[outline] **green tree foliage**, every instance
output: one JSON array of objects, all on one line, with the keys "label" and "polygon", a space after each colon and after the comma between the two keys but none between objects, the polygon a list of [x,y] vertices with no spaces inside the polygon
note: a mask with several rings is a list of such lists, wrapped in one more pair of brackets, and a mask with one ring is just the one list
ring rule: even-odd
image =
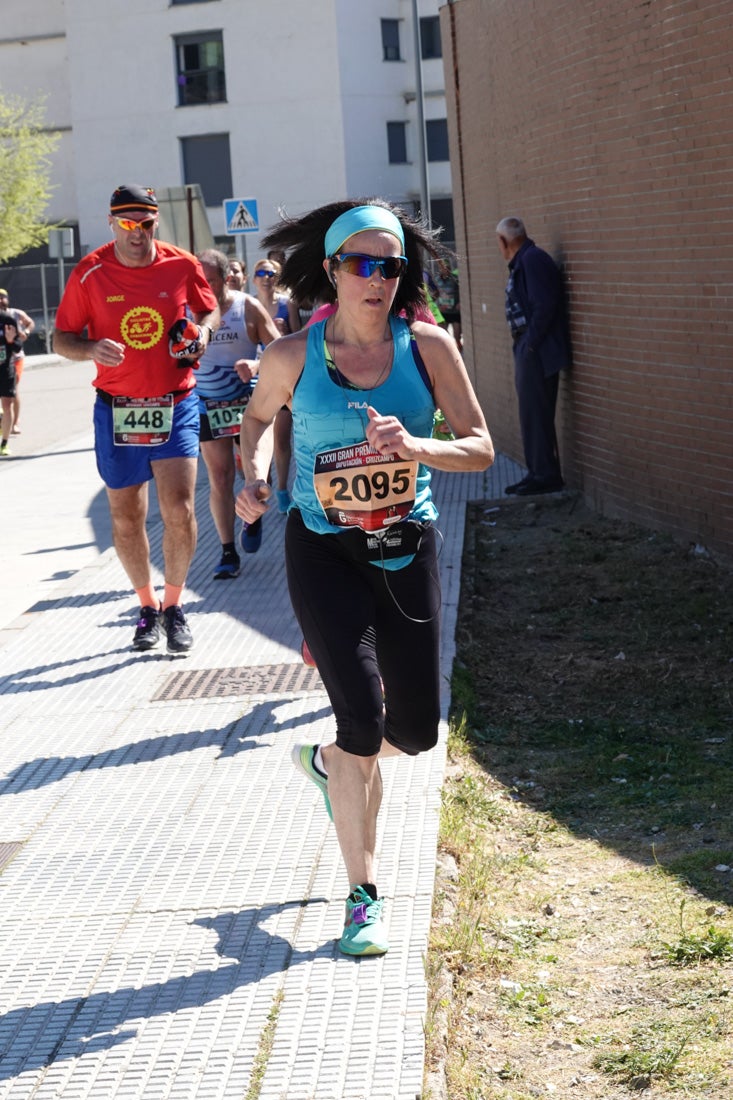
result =
[{"label": "green tree foliage", "polygon": [[0,264],[29,249],[47,243],[50,228],[54,228],[42,219],[50,198],[51,156],[61,136],[44,130],[45,103],[42,99],[31,102],[17,96],[0,96]]}]

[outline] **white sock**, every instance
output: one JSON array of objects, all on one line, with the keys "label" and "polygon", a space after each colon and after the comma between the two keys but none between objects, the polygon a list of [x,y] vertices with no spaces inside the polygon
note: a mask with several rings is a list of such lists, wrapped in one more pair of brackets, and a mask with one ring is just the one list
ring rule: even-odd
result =
[{"label": "white sock", "polygon": [[324,764],[321,751],[321,746],[318,744],[313,755],[313,765],[322,775],[327,776],[327,770]]}]

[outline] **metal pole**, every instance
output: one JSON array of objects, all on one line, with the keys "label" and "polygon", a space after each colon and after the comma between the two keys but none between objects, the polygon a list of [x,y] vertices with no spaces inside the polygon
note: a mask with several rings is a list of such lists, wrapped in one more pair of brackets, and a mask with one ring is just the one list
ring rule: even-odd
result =
[{"label": "metal pole", "polygon": [[430,227],[431,222],[426,131],[424,112],[424,96],[423,89],[420,26],[418,0],[412,0],[415,59],[416,91],[416,99],[418,130],[418,158],[420,170],[420,189],[422,216]]},{"label": "metal pole", "polygon": [[41,276],[41,284],[43,308],[45,338],[46,350],[47,354],[51,354],[51,336],[49,322],[47,292],[46,281],[45,264],[40,264]]},{"label": "metal pole", "polygon": [[[243,271],[247,272],[247,258],[246,233],[238,233],[235,241],[237,258],[242,265]],[[245,278],[244,289],[247,290],[249,283],[249,272]]]},{"label": "metal pole", "polygon": [[195,250],[195,241],[193,215],[193,202],[192,189],[191,185],[185,185],[186,196],[187,216],[189,243],[189,250],[192,254]]}]

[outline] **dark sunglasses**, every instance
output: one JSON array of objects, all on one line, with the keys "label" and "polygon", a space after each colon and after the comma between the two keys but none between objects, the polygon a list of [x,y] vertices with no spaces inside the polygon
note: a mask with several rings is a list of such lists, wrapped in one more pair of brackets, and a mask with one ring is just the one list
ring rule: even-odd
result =
[{"label": "dark sunglasses", "polygon": [[257,269],[254,273],[256,277],[272,279],[276,278],[276,272],[262,269]]},{"label": "dark sunglasses", "polygon": [[148,232],[155,226],[156,218],[146,218],[139,221],[115,216],[115,220],[122,230],[129,232],[139,229]]},{"label": "dark sunglasses", "polygon": [[350,274],[363,278],[370,278],[378,267],[384,280],[394,280],[403,274],[407,266],[407,258],[403,256],[391,257],[375,257],[363,254],[352,253],[350,254],[338,254],[335,258],[338,262],[341,269]]}]

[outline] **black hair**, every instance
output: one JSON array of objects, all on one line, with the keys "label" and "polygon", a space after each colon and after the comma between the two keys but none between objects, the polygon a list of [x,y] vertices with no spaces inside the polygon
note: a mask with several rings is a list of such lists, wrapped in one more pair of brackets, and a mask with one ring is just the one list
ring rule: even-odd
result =
[{"label": "black hair", "polygon": [[297,302],[333,302],[337,299],[336,291],[323,267],[325,235],[331,224],[343,213],[358,206],[367,205],[379,206],[392,212],[401,223],[405,238],[404,253],[408,261],[406,272],[401,276],[391,311],[397,315],[404,309],[409,320],[413,319],[416,309],[427,304],[423,270],[428,255],[440,263],[450,262],[450,253],[438,240],[439,229],[433,230],[397,206],[381,198],[361,198],[330,203],[297,218],[283,216],[280,223],[269,230],[261,242],[264,248],[285,250],[286,258],[279,282],[289,290]]}]

